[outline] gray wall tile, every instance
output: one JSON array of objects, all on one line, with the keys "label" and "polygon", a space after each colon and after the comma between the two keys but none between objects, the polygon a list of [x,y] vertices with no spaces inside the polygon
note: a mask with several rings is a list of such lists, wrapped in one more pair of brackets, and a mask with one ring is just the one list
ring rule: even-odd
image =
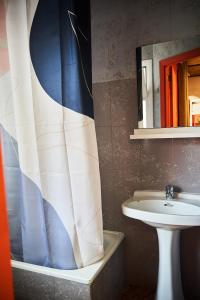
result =
[{"label": "gray wall tile", "polygon": [[111,125],[111,106],[109,88],[109,83],[95,83],[97,84],[93,84],[93,92],[94,106],[95,120],[96,126],[107,126]]},{"label": "gray wall tile", "polygon": [[71,281],[67,281],[63,279],[61,279],[55,278],[55,300],[89,300],[91,299],[90,292],[90,286],[88,285],[75,282]]},{"label": "gray wall tile", "polygon": [[96,126],[96,133],[97,137],[98,151],[100,163],[100,168],[112,169],[112,134],[111,127],[107,126]]},{"label": "gray wall tile", "polygon": [[136,97],[136,80],[132,79],[130,80],[121,80],[111,81],[109,84],[110,88],[111,110],[111,120],[112,126],[128,126],[134,128],[137,124],[137,107],[133,101]]},{"label": "gray wall tile", "polygon": [[13,267],[14,286],[15,296],[15,300],[54,300],[54,278],[49,276],[45,276],[41,274],[37,273],[14,268]]},{"label": "gray wall tile", "polygon": [[112,154],[113,164],[113,169],[122,170],[129,170],[131,165],[132,169],[135,166],[136,171],[139,165],[140,148],[140,144],[136,142],[133,146],[133,144],[129,137],[130,137],[130,129],[129,127],[121,126],[112,127],[112,148],[113,156]]},{"label": "gray wall tile", "polygon": [[181,233],[181,262],[182,280],[184,284],[184,288],[185,298],[189,300],[199,299],[199,287],[200,267],[199,269],[200,261],[199,251],[200,247],[200,238],[199,240],[200,232],[200,228],[198,227],[194,227],[196,228],[192,228],[185,230],[184,229]]},{"label": "gray wall tile", "polygon": [[199,20],[200,10],[200,1],[196,0],[173,0],[171,2],[172,24],[172,38],[181,38],[190,37],[196,35],[200,33],[200,24]]},{"label": "gray wall tile", "polygon": [[117,250],[113,255],[102,271],[97,277],[92,285],[92,299],[95,300],[102,300],[106,299],[113,300],[120,300],[122,291],[125,283],[124,273],[124,240]]}]

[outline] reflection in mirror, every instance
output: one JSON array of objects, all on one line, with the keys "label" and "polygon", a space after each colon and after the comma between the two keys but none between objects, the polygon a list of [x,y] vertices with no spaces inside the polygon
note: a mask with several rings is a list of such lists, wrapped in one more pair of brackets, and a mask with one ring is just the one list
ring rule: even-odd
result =
[{"label": "reflection in mirror", "polygon": [[144,46],[136,49],[137,65],[137,77],[138,99],[138,127],[141,128],[179,127],[200,126],[200,35],[192,38]]}]

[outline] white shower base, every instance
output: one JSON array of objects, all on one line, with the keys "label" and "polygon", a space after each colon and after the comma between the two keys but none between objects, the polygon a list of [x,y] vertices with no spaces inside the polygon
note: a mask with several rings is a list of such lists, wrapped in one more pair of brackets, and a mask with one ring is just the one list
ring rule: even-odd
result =
[{"label": "white shower base", "polygon": [[124,234],[120,232],[104,231],[104,257],[98,262],[86,267],[80,269],[72,270],[65,270],[55,269],[37,265],[12,260],[12,267],[21,269],[46,275],[69,280],[81,283],[88,284],[92,283],[101,270],[120,244],[124,237]]},{"label": "white shower base", "polygon": [[[97,299],[97,296],[93,297],[93,295],[98,288],[100,292],[103,284],[106,282],[110,281],[111,287],[108,286],[108,292],[113,289],[112,285],[120,285],[119,280],[123,281],[122,275],[117,273],[122,273],[123,265],[123,256],[120,245],[124,237],[124,234],[120,232],[104,231],[104,257],[98,262],[83,268],[75,270],[62,270],[45,267],[22,262],[12,260],[12,265],[14,273],[14,283],[17,294],[22,292],[22,295],[16,297],[16,299],[23,299],[23,294],[25,294],[25,299],[32,299],[32,294],[34,297],[33,299],[39,299],[44,298],[46,291],[40,290],[40,288],[36,286],[36,281],[44,281],[43,286],[46,285],[46,281],[52,281],[51,285],[54,284],[54,291],[58,290],[58,294],[61,289],[65,289],[65,296],[70,286],[70,294],[72,288],[83,290],[87,289],[88,297],[84,296],[84,299]],[[55,294],[52,299],[62,299]],[[75,298],[71,295],[69,299],[79,299],[77,294]],[[105,296],[111,299],[111,295]],[[93,289],[94,285],[96,289]],[[25,291],[22,291],[23,287]],[[121,279],[118,277],[121,276]]]}]

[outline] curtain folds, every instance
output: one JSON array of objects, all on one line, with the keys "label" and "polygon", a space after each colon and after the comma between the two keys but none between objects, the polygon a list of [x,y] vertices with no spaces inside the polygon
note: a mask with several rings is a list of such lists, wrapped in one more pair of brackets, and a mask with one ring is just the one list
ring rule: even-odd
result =
[{"label": "curtain folds", "polygon": [[33,0],[21,1],[7,0],[4,4],[5,13],[3,17],[4,34],[0,37],[4,46],[4,53],[0,50],[0,56],[4,55],[4,62],[0,66],[0,120],[4,154],[4,169],[6,180],[12,254],[12,258],[32,263],[62,269],[73,269],[86,266],[100,259],[103,255],[103,240],[99,165],[93,111],[93,104],[91,92],[91,61],[90,18],[89,1],[82,1]]},{"label": "curtain folds", "polygon": [[187,62],[182,62],[178,64],[178,83],[179,103],[179,126],[185,127],[190,126],[189,104],[188,91],[188,73]]},{"label": "curtain folds", "polygon": [[165,125],[165,127],[185,127],[190,126],[190,119],[189,121],[190,115],[189,109],[188,86],[188,73],[187,62],[182,62],[166,65],[164,69],[164,98],[165,100],[164,105],[165,111],[163,117],[161,113],[161,120]]}]

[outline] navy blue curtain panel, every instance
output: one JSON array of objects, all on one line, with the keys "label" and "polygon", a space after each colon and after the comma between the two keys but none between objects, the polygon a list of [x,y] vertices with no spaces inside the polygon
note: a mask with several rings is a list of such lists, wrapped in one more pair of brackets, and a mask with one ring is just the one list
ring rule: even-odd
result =
[{"label": "navy blue curtain panel", "polygon": [[88,0],[84,1],[72,0],[74,1],[66,0],[40,0],[37,7],[32,26],[30,36],[30,47],[31,59],[38,78],[45,91],[56,101],[62,105],[73,110],[93,118],[93,104],[91,96],[92,84],[91,59],[91,41],[90,18],[90,3]]}]

